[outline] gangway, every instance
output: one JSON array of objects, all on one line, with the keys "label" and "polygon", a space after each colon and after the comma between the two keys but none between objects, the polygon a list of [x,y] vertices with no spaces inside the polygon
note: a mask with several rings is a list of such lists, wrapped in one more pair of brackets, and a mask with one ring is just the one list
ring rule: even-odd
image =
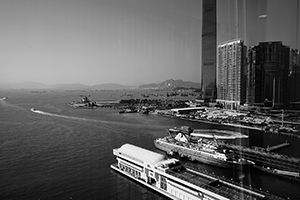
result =
[{"label": "gangway", "polygon": [[269,151],[277,150],[277,149],[285,147],[290,145],[290,143],[289,143],[286,141],[287,142],[280,144],[269,147],[269,145],[266,150]]}]

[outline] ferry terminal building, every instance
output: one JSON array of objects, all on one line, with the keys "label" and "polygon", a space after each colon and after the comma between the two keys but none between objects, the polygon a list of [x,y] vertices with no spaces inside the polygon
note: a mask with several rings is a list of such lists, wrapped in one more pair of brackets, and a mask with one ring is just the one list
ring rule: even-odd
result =
[{"label": "ferry terminal building", "polygon": [[282,198],[272,196],[271,198],[268,198],[268,194],[264,193],[261,191],[256,191],[251,188],[242,187],[229,182],[227,182],[203,173],[189,169],[185,169],[185,167],[180,164],[179,160],[173,158],[171,159],[166,159],[164,155],[159,154],[130,144],[124,144],[120,148],[112,150],[115,157],[116,155],[117,163],[111,165],[111,168],[136,181],[172,199],[193,200],[234,200],[247,199],[252,200],[267,199],[280,199]]}]

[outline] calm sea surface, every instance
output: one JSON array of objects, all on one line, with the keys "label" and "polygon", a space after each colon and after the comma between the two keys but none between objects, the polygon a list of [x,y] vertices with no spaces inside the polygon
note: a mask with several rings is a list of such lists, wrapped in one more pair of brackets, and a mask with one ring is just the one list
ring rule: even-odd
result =
[{"label": "calm sea surface", "polygon": [[[71,101],[80,100],[80,95],[91,95],[91,99],[95,100],[119,98],[125,91],[63,92],[48,91],[40,94],[27,91],[15,90],[13,91],[0,91],[0,97],[9,97],[5,100],[0,100],[0,199],[138,199],[164,199],[166,198],[134,182],[110,169],[110,164],[117,162],[112,153],[113,148],[117,148],[127,142],[153,151],[160,152],[154,148],[153,139],[167,135],[166,128],[183,125],[187,125],[197,128],[216,128],[211,125],[162,117],[151,114],[147,115],[137,114],[118,114],[117,110],[108,108],[88,109],[73,109],[65,104]],[[259,188],[285,198],[299,199],[300,193],[300,183],[276,177],[253,169],[248,173],[241,173],[200,164],[192,163],[200,168],[239,182]],[[249,145],[262,146],[272,145],[287,141],[292,145],[277,152],[300,157],[300,139],[274,135],[264,135],[256,131],[251,132],[243,130],[243,133],[249,135]],[[33,107],[42,112],[37,113],[30,111]]]}]

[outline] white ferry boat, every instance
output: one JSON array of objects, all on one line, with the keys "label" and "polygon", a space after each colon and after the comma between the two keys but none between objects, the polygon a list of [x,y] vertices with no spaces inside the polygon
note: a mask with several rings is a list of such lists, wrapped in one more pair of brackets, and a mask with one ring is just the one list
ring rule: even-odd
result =
[{"label": "white ferry boat", "polygon": [[178,133],[176,137],[169,136],[162,138],[157,138],[154,142],[155,147],[163,151],[172,156],[176,156],[185,157],[193,161],[195,160],[199,162],[216,166],[226,168],[233,169],[246,170],[255,164],[254,162],[241,158],[236,154],[226,148],[219,145],[216,141],[208,139],[201,139],[196,143],[190,142],[188,138],[184,135],[182,133]]},{"label": "white ferry boat", "polygon": [[129,144],[124,144],[119,148],[113,150],[113,153],[116,157],[118,163],[111,165],[111,168],[136,181],[172,199],[198,200],[202,199],[207,200],[238,200],[245,199],[254,200],[263,199],[281,199],[279,197],[249,188],[242,187],[232,182],[228,182],[215,176],[212,176],[201,172],[186,168],[176,159],[166,159],[164,155],[154,152]]}]

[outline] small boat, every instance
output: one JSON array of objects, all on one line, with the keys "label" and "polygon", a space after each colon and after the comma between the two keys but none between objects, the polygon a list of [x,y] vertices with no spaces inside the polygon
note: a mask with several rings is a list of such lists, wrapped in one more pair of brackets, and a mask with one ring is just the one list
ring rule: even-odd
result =
[{"label": "small boat", "polygon": [[261,167],[259,166],[255,166],[256,169],[263,171],[267,173],[274,174],[272,175],[277,175],[284,178],[293,179],[291,180],[299,181],[300,173],[298,172],[284,170],[280,170],[268,167],[261,166]]},{"label": "small boat", "polygon": [[125,113],[125,109],[120,109],[119,112],[119,114],[121,114]]},{"label": "small boat", "polygon": [[142,114],[149,114],[149,109],[145,107],[143,107],[139,109],[138,112]]}]

